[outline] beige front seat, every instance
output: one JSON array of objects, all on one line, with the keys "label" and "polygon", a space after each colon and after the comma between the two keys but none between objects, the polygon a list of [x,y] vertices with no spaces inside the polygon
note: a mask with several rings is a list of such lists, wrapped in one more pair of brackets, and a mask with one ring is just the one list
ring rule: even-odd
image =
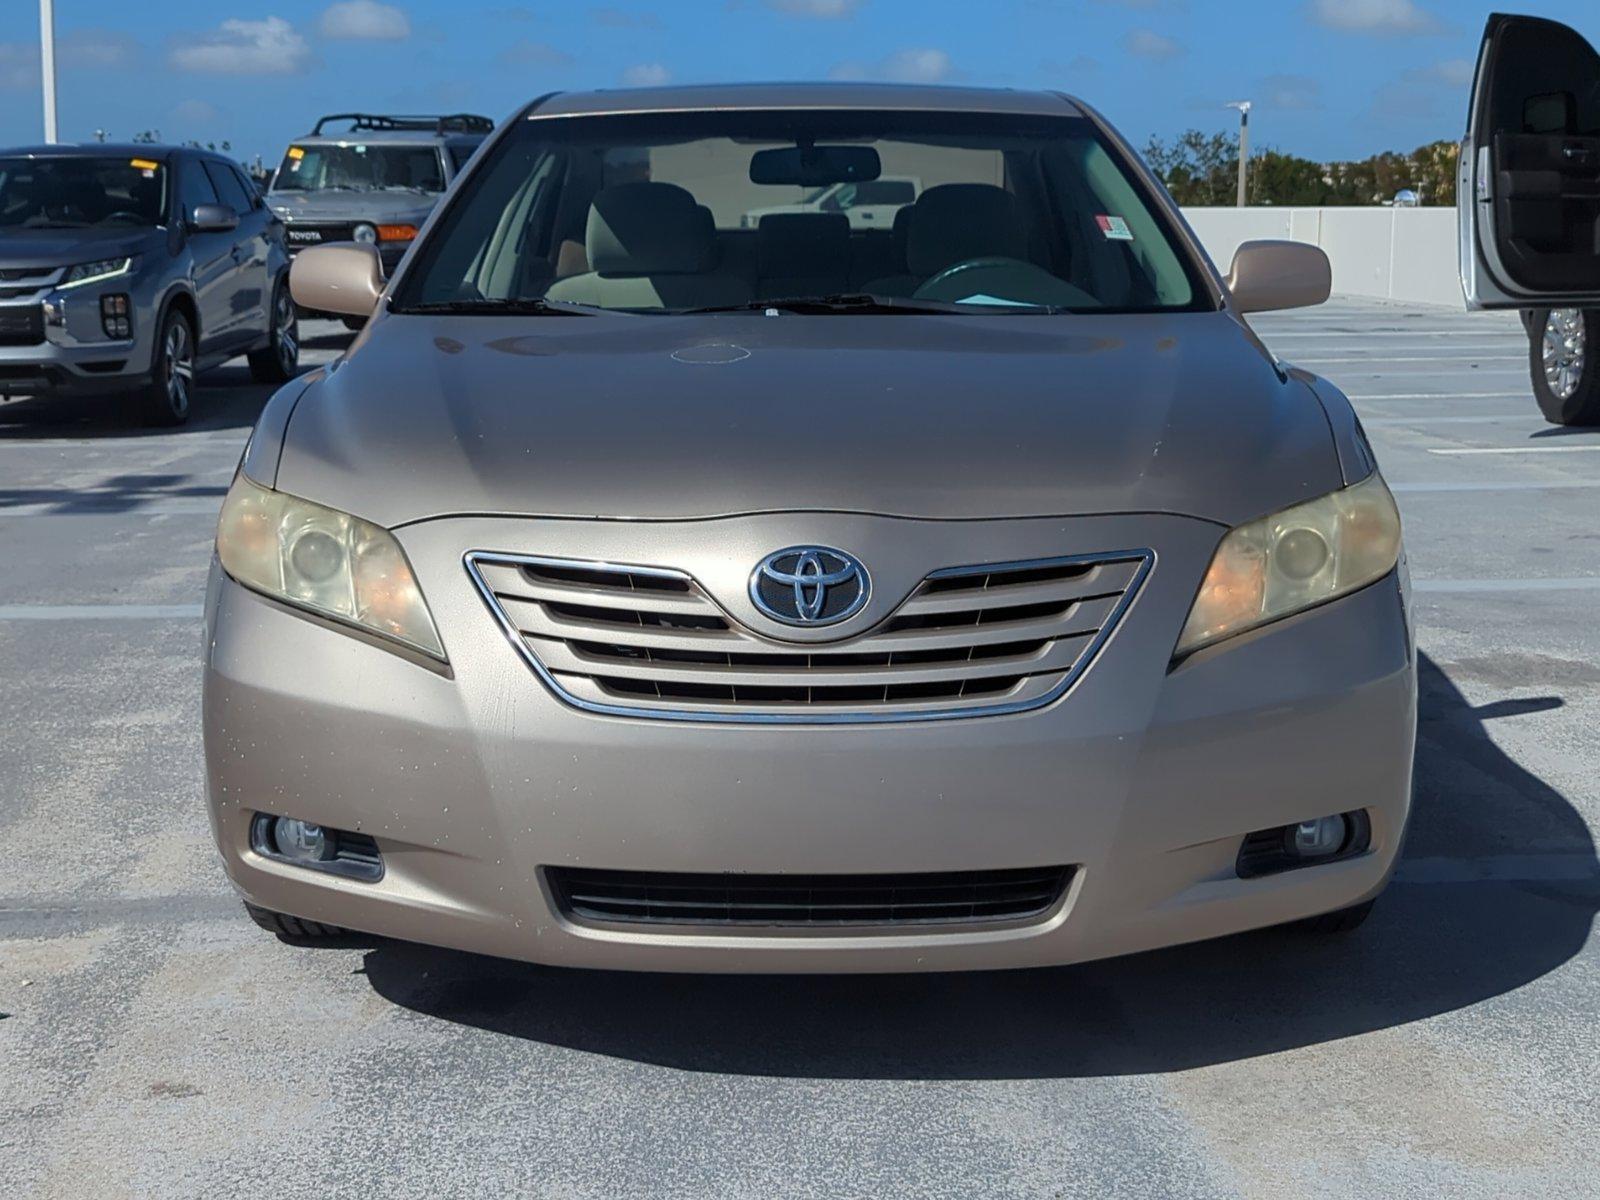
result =
[{"label": "beige front seat", "polygon": [[754,298],[749,281],[720,267],[713,223],[686,189],[667,183],[639,182],[609,187],[596,194],[587,219],[585,247],[591,271],[555,282],[546,292],[549,299],[617,308],[689,308],[741,304]]}]

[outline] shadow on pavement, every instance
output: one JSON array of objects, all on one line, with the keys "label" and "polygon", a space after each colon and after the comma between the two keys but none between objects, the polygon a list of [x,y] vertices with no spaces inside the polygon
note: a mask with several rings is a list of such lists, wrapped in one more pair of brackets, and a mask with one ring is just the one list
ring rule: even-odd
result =
[{"label": "shadow on pavement", "polygon": [[1559,967],[1583,947],[1600,900],[1600,869],[1587,827],[1563,796],[1502,752],[1489,737],[1483,721],[1553,707],[1560,699],[1509,700],[1474,709],[1434,663],[1422,658],[1417,797],[1405,855],[1421,877],[1443,857],[1465,877],[1493,855],[1558,852],[1570,868],[1566,880],[1407,883],[1403,871],[1363,928],[1345,936],[1317,937],[1291,930],[1270,930],[1116,960],[1057,969],[973,974],[816,977],[652,975],[553,969],[380,940],[364,957],[369,983],[386,1000],[423,1014],[517,1038],[687,1070],[774,1076],[879,1079],[988,1079],[1139,1074],[1180,1070],[1336,1040],[1449,1012],[1518,988]]}]

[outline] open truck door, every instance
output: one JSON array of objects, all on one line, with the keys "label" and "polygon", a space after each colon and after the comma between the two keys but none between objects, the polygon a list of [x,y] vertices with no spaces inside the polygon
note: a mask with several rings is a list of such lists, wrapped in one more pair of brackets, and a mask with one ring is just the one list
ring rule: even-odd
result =
[{"label": "open truck door", "polygon": [[1460,277],[1468,309],[1522,309],[1529,329],[1534,390],[1548,419],[1563,424],[1600,422],[1600,57],[1583,37],[1563,24],[1540,18],[1494,14],[1488,19],[1478,59],[1458,177]]}]

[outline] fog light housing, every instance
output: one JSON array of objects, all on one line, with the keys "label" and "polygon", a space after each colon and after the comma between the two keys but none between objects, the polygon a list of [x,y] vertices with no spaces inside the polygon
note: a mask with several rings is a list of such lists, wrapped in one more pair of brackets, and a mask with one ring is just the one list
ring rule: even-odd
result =
[{"label": "fog light housing", "polygon": [[1364,809],[1256,831],[1244,838],[1237,857],[1236,870],[1240,878],[1250,878],[1331,863],[1360,855],[1371,848],[1371,820]]},{"label": "fog light housing", "polygon": [[107,337],[116,340],[127,340],[132,336],[130,296],[123,293],[114,293],[100,296],[100,308],[103,330]]},{"label": "fog light housing", "polygon": [[258,812],[251,821],[250,848],[263,857],[295,866],[373,883],[382,878],[385,870],[382,855],[376,842],[370,835],[338,829],[297,818]]}]

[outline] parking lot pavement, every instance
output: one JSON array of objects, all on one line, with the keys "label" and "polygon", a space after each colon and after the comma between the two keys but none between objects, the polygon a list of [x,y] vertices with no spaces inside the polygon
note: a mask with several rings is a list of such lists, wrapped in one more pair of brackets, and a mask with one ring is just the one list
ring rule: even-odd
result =
[{"label": "parking lot pavement", "polygon": [[[558,971],[361,938],[316,950],[279,943],[246,921],[215,863],[200,799],[198,611],[216,508],[264,394],[237,364],[215,375],[188,430],[150,433],[101,404],[0,403],[0,1197],[387,1196],[1430,1197],[1593,1196],[1600,1173],[1600,959],[1589,936],[1600,895],[1600,620],[1600,434],[1545,426],[1528,392],[1525,340],[1515,318],[1342,302],[1256,322],[1273,349],[1336,380],[1354,396],[1404,511],[1419,611],[1422,689],[1416,813],[1398,878],[1365,928],[1341,940],[1265,932],[1074,969],[981,975],[819,979],[640,976]],[[337,353],[336,327],[311,327],[309,360]]]}]

